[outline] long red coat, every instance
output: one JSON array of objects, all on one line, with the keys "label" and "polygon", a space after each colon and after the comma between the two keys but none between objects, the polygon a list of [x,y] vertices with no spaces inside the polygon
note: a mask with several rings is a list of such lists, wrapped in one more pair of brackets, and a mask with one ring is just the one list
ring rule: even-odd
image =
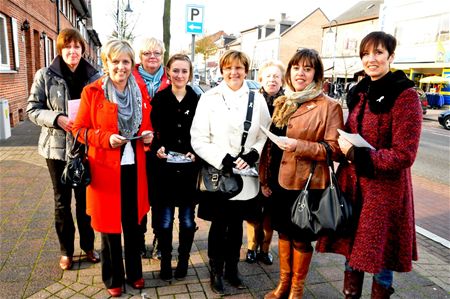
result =
[{"label": "long red coat", "polygon": [[[378,273],[382,268],[400,272],[407,272],[412,270],[412,260],[417,260],[417,255],[411,170],[418,148],[421,129],[422,113],[416,92],[411,88],[406,88],[397,98],[392,108],[388,111],[375,114],[366,105],[361,127],[361,135],[377,149],[369,152],[370,162],[364,167],[373,169],[371,175],[358,175],[358,166],[354,163],[341,165],[337,172],[341,188],[356,205],[355,210],[360,210],[360,218],[353,236],[346,238],[338,238],[324,237],[318,240],[315,248],[320,252],[332,252],[345,255],[348,259],[351,267],[365,272]],[[367,93],[358,93],[358,102],[354,108],[349,114],[346,124],[346,132],[357,133],[357,118],[362,106],[362,102]],[[360,195],[357,191],[357,176],[360,183]],[[382,102],[381,97],[377,100]]]},{"label": "long red coat", "polygon": [[[109,102],[105,97],[102,87],[103,77],[84,88],[81,97],[81,104],[72,130],[74,134],[81,128],[88,128],[88,136],[89,150],[88,154],[92,180],[87,189],[87,214],[91,216],[91,225],[97,231],[104,233],[121,233],[121,181],[120,177],[121,165],[121,148],[111,148],[109,141],[111,134],[119,134],[118,123],[118,113],[117,104]],[[144,146],[142,140],[137,140],[136,145],[137,182],[138,218],[139,223],[149,210],[148,192],[145,162],[145,151],[149,148]],[[142,96],[142,122],[137,136],[145,130],[153,130],[150,121],[151,107],[145,85],[138,83]],[[84,130],[80,130],[80,136],[84,136]]]}]

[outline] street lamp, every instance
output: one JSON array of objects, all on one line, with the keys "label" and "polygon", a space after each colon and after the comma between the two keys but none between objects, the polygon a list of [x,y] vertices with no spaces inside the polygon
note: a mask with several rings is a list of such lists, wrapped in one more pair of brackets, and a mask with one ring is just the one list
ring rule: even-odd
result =
[{"label": "street lamp", "polygon": [[[121,0],[117,0],[117,10],[116,14],[117,30],[117,38],[122,39],[126,36],[125,35],[124,28],[122,28],[123,24],[123,22],[120,11],[120,6]],[[133,12],[130,5],[130,0],[128,0],[126,8],[125,7],[124,12],[129,13]]]},{"label": "street lamp", "polygon": [[334,19],[330,21],[329,25],[329,29],[327,32],[327,34],[333,34],[332,27],[332,23],[335,22],[335,26],[334,39],[333,51],[332,70],[332,93],[334,96],[335,82],[335,68],[336,52],[337,38],[338,22]]},{"label": "street lamp", "polygon": [[124,11],[127,12],[131,12],[129,13],[133,12],[133,11],[130,6],[130,0],[128,0],[127,5]]}]

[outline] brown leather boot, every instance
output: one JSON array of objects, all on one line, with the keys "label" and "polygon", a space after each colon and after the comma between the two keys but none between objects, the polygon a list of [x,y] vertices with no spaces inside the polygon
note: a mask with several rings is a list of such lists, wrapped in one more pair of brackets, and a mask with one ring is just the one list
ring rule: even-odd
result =
[{"label": "brown leather boot", "polygon": [[345,296],[346,299],[359,299],[361,296],[364,277],[364,272],[356,271],[345,271],[344,274],[344,287],[343,292]]},{"label": "brown leather boot", "polygon": [[371,299],[388,299],[394,293],[394,289],[392,287],[386,288],[383,286],[377,283],[375,279],[373,279],[371,295]]},{"label": "brown leather boot", "polygon": [[288,299],[301,299],[303,295],[304,285],[308,272],[313,253],[314,252],[303,252],[293,249],[293,253],[292,274],[291,287]]},{"label": "brown leather boot", "polygon": [[279,239],[278,243],[279,261],[280,268],[279,275],[279,282],[276,288],[267,294],[265,295],[264,299],[279,299],[287,296],[289,291],[291,280],[291,263],[292,245],[289,240]]}]

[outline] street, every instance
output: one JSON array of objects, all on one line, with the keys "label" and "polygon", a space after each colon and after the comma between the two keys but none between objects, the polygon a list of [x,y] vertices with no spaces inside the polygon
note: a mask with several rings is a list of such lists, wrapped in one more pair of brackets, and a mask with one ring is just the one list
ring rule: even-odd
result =
[{"label": "street", "polygon": [[433,181],[448,185],[450,181],[450,131],[445,129],[435,121],[424,119],[418,155],[413,166],[413,174],[418,176],[425,177]]}]

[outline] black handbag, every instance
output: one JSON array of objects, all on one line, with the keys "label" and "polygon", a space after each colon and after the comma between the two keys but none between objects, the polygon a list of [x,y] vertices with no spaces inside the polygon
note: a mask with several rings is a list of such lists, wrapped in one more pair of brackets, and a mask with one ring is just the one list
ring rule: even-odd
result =
[{"label": "black handbag", "polygon": [[[218,169],[208,163],[204,162],[199,172],[197,180],[197,190],[204,192],[220,192],[227,198],[232,198],[241,192],[243,187],[243,181],[241,175],[233,173],[233,171],[226,171],[222,169]],[[246,119],[244,123],[244,130],[241,141],[241,152],[243,152],[245,144],[251,124],[253,109],[254,97],[255,95],[253,91],[250,91],[249,95]]]},{"label": "black handbag", "polygon": [[352,213],[352,208],[351,204],[340,190],[334,169],[333,163],[331,159],[331,150],[329,146],[326,142],[320,142],[325,146],[327,153],[327,160],[330,176],[330,185],[323,191],[319,197],[311,196],[311,190],[307,189],[314,172],[316,162],[313,162],[309,176],[306,185],[297,198],[291,210],[291,221],[299,228],[312,235],[316,235],[343,231],[347,228],[351,221]]},{"label": "black handbag", "polygon": [[198,190],[204,192],[219,192],[223,193],[225,197],[231,198],[240,193],[243,187],[243,181],[240,175],[235,174],[231,172],[233,171],[227,172],[222,169],[220,170],[211,165],[205,163],[201,169],[199,173],[198,184]]},{"label": "black handbag", "polygon": [[64,184],[71,185],[71,187],[75,187],[86,186],[90,184],[91,180],[89,163],[88,158],[88,146],[87,135],[88,129],[85,130],[85,144],[78,141],[78,136],[81,129],[79,129],[76,134],[70,151],[68,155],[67,161],[63,172],[61,178],[61,182]]}]

